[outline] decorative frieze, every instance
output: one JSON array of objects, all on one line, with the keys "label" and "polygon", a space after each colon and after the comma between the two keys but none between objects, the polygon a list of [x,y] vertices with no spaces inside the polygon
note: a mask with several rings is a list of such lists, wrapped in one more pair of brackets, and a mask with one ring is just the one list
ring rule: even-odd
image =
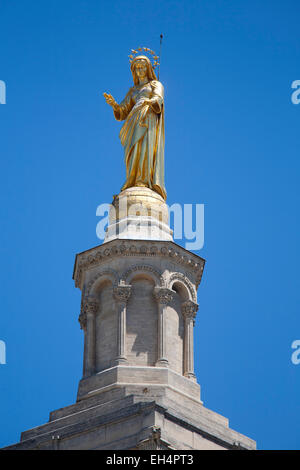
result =
[{"label": "decorative frieze", "polygon": [[129,241],[119,240],[114,240],[103,245],[94,248],[88,252],[84,252],[77,255],[75,264],[74,275],[75,283],[76,287],[81,287],[83,273],[88,269],[106,262],[107,258],[121,257],[140,256],[152,258],[157,256],[170,258],[177,264],[187,268],[192,271],[195,275],[197,287],[201,281],[205,260],[194,254],[189,252],[173,242],[157,242],[157,244],[143,240],[141,245],[137,240],[133,243]]}]

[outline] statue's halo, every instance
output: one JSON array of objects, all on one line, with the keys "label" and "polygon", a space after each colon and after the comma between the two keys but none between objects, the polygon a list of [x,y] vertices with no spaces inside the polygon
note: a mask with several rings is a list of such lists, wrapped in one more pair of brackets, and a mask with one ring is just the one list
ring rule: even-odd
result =
[{"label": "statue's halo", "polygon": [[[138,59],[144,59],[148,61],[154,69],[159,65],[159,61],[158,63],[159,58],[154,51],[149,48],[145,47],[139,47],[139,48],[131,50],[131,54],[129,56],[129,60],[131,64],[131,65]],[[149,54],[149,56],[143,55],[141,55],[141,53],[145,54],[145,53]]]}]

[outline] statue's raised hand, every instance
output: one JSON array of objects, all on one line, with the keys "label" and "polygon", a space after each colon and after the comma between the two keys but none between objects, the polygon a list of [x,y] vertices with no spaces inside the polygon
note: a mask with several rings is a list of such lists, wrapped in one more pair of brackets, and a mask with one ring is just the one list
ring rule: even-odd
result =
[{"label": "statue's raised hand", "polygon": [[107,103],[115,109],[119,106],[118,105],[117,103],[111,94],[105,93],[103,93],[103,95]]}]

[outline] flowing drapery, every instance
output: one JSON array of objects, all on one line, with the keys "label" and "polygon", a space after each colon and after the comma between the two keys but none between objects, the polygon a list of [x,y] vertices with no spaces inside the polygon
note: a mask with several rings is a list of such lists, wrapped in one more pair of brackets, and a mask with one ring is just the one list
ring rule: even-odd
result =
[{"label": "flowing drapery", "polygon": [[124,148],[126,169],[126,174],[127,178],[122,190],[135,186],[143,186],[148,187],[158,193],[166,200],[166,192],[164,184],[164,92],[162,84],[156,80],[143,85],[138,85],[131,88],[124,99],[114,111],[115,118],[118,120],[126,120],[120,132],[120,139]]}]

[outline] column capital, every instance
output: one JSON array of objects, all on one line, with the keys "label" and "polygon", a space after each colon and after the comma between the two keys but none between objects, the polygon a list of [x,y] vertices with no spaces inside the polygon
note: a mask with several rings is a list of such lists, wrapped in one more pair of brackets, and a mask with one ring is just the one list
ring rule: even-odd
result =
[{"label": "column capital", "polygon": [[119,285],[115,287],[114,286],[113,293],[114,297],[118,302],[122,302],[126,303],[128,300],[130,296],[131,292],[131,285],[127,285],[123,284],[125,285]]},{"label": "column capital", "polygon": [[196,303],[190,300],[183,302],[181,306],[183,316],[187,319],[193,319],[196,317],[196,313],[198,309],[199,305]]},{"label": "column capital", "polygon": [[99,302],[95,299],[86,299],[86,300],[82,305],[81,311],[78,320],[80,324],[80,328],[84,330],[86,330],[87,326],[87,319],[89,315],[94,315],[97,313],[99,306]]},{"label": "column capital", "polygon": [[79,324],[80,322],[80,327],[82,330],[86,330],[87,322],[87,317],[86,313],[82,311],[79,316],[78,318]]},{"label": "column capital", "polygon": [[158,303],[165,305],[169,304],[173,299],[174,293],[172,290],[164,287],[155,287],[154,290],[154,296]]},{"label": "column capital", "polygon": [[98,310],[99,306],[99,302],[97,300],[93,299],[88,299],[84,305],[84,311],[87,315],[90,314],[96,314]]}]

